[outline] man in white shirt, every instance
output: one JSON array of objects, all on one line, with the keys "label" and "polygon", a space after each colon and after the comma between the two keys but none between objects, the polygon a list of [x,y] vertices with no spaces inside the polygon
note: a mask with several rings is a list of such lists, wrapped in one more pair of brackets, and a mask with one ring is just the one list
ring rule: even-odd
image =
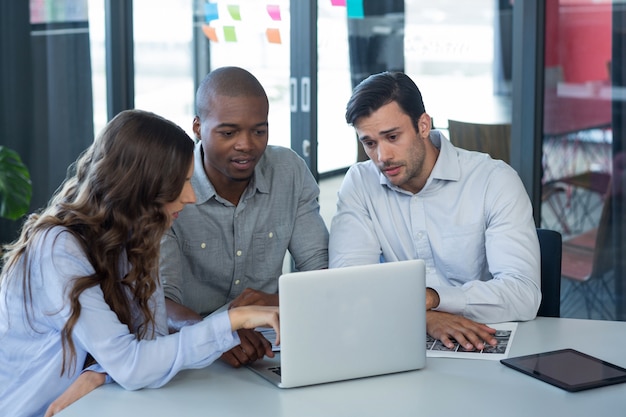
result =
[{"label": "man in white shirt", "polygon": [[355,88],[347,106],[346,121],[355,127],[358,138],[370,160],[356,164],[348,171],[338,194],[337,212],[331,224],[329,248],[330,268],[422,258],[427,266],[427,332],[451,348],[456,341],[466,349],[482,349],[485,342],[496,345],[495,330],[484,323],[529,320],[535,318],[540,302],[540,253],[530,200],[517,173],[506,163],[492,159],[486,154],[455,148],[439,131],[431,130],[431,118],[426,112],[419,89],[406,74],[386,72],[370,76]]}]

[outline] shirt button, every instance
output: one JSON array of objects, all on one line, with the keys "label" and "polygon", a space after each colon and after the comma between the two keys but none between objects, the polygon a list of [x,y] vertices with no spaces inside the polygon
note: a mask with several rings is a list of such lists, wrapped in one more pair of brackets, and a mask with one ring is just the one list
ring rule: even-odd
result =
[{"label": "shirt button", "polygon": [[236,280],[235,283],[235,285],[239,285],[240,284],[240,280]]},{"label": "shirt button", "polygon": [[240,250],[239,249],[236,253],[237,256],[241,256],[242,255],[242,251]]},{"label": "shirt button", "polygon": [[273,238],[273,232],[269,232],[268,236],[269,238]]},{"label": "shirt button", "polygon": [[202,242],[204,243],[200,243],[202,244],[200,245],[202,249],[205,249],[206,247],[206,243]]}]

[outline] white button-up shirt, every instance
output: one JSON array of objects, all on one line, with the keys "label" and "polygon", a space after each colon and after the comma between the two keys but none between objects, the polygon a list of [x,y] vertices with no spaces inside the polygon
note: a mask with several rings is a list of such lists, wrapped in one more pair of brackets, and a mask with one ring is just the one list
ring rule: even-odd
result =
[{"label": "white button-up shirt", "polygon": [[534,319],[541,299],[540,286],[540,253],[530,200],[517,173],[507,163],[493,160],[486,154],[456,148],[438,131],[431,131],[431,141],[441,152],[423,190],[414,194],[392,185],[372,161],[357,163],[348,171],[338,194],[337,212],[331,223],[329,250],[330,268],[413,259],[424,259],[427,271],[427,286],[436,290],[441,298],[438,310],[461,315],[485,323]]}]

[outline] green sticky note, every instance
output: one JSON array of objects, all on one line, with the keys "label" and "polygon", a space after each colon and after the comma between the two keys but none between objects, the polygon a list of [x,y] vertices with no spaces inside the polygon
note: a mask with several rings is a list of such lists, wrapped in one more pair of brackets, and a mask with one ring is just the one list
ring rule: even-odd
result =
[{"label": "green sticky note", "polygon": [[225,41],[230,42],[237,42],[237,38],[234,26],[224,26],[223,31],[224,29],[224,35]]},{"label": "green sticky note", "polygon": [[240,21],[241,21],[240,5],[229,5],[228,4],[227,9],[233,20]]}]

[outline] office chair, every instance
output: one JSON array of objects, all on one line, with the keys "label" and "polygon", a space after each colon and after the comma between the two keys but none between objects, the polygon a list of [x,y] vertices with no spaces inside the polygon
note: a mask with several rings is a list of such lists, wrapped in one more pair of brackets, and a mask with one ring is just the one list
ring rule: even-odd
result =
[{"label": "office chair", "polygon": [[615,261],[615,248],[612,241],[612,236],[614,224],[613,213],[613,197],[610,190],[605,198],[598,226],[563,241],[562,277],[568,280],[570,285],[563,295],[563,300],[564,307],[576,301],[570,299],[575,295],[581,296],[586,308],[587,317],[591,318],[594,311],[598,312],[602,318],[613,318],[613,313],[611,308],[616,301],[614,291],[609,285]]},{"label": "office chair", "polygon": [[485,124],[469,122],[448,119],[448,129],[451,142],[456,146],[464,149],[477,151],[487,153],[494,159],[502,160],[508,164],[510,160],[511,124]]},{"label": "office chair", "polygon": [[541,286],[542,298],[537,315],[547,317],[560,317],[560,301],[561,279],[562,247],[562,238],[559,232],[553,230],[537,228],[537,232],[540,246],[541,262]]},{"label": "office chair", "polygon": [[575,175],[563,177],[549,181],[543,184],[542,201],[547,203],[562,230],[563,235],[579,234],[595,223],[597,209],[601,206],[608,191],[611,177],[610,173],[604,172],[587,171]]}]

